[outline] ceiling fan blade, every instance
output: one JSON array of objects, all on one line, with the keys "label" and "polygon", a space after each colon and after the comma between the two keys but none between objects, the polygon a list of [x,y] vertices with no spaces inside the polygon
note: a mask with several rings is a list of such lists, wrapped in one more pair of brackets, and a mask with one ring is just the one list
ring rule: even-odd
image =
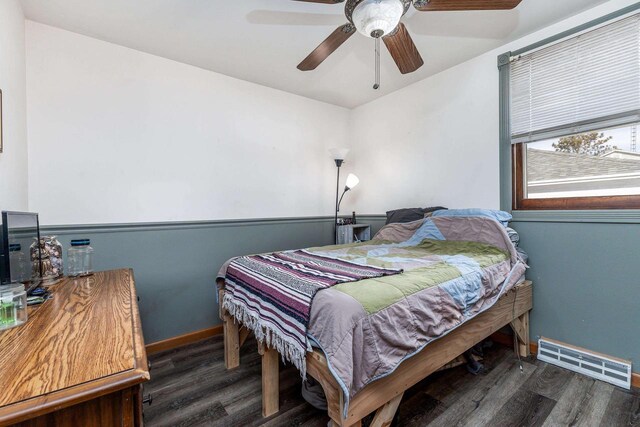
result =
[{"label": "ceiling fan blade", "polygon": [[294,1],[311,2],[318,3],[331,4],[335,4],[343,2],[345,0],[296,0]]},{"label": "ceiling fan blade", "polygon": [[424,62],[411,37],[403,23],[400,23],[397,28],[396,32],[382,38],[386,46],[402,74],[410,73],[420,68],[424,63]]},{"label": "ceiling fan blade", "polygon": [[346,24],[339,27],[300,63],[297,68],[302,71],[308,71],[313,70],[325,60],[330,55],[336,50],[350,37],[355,33],[355,27],[351,24]]},{"label": "ceiling fan blade", "polygon": [[414,0],[414,7],[420,11],[455,11],[478,10],[502,10],[515,8],[522,0]]}]

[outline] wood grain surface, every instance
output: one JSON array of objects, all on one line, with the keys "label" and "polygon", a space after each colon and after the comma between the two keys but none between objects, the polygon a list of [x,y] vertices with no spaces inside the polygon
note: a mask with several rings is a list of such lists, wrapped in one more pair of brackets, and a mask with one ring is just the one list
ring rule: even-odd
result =
[{"label": "wood grain surface", "polygon": [[106,272],[100,272],[86,278],[66,279],[51,287],[53,299],[31,311],[28,322],[20,327],[0,332],[0,383],[4,387],[0,397],[0,424],[10,420],[17,421],[92,399],[149,379],[148,370],[132,274],[131,270],[114,270]]},{"label": "wood grain surface", "polygon": [[152,343],[146,345],[146,353],[148,355],[184,346],[223,333],[223,325],[220,324],[212,327],[188,333]]},{"label": "wood grain surface", "polygon": [[349,24],[342,25],[335,30],[318,46],[296,67],[302,71],[310,71],[315,69],[329,56],[356,32],[355,27]]},{"label": "wood grain surface", "polygon": [[416,8],[421,11],[454,11],[477,10],[502,10],[515,8],[522,0],[430,0],[422,4],[416,4]]},{"label": "wood grain surface", "polygon": [[340,3],[345,0],[297,0],[295,1],[309,2],[320,3],[329,4],[333,4]]},{"label": "wood grain surface", "polygon": [[383,40],[388,50],[402,74],[410,73],[420,68],[424,63],[424,62],[408,31],[403,23],[399,23],[396,33],[383,37]]},{"label": "wood grain surface", "polygon": [[[19,423],[11,427],[49,427],[72,426],[92,427],[115,426],[123,425],[122,420],[123,399],[122,392],[107,395],[85,402],[85,403],[46,414],[42,416]],[[97,419],[97,414],[101,416]]]}]

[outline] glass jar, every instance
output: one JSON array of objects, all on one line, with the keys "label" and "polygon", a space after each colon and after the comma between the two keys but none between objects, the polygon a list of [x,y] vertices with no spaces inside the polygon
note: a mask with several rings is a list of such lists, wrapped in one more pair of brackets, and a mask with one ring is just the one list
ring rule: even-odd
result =
[{"label": "glass jar", "polygon": [[0,330],[11,328],[24,324],[27,320],[28,316],[27,311],[27,296],[23,285],[18,283],[14,283],[12,284],[0,286]]},{"label": "glass jar", "polygon": [[34,242],[31,246],[30,251],[30,255],[32,263],[32,277],[36,278],[40,277],[45,283],[54,281],[57,277],[53,270],[52,262],[48,248],[50,245],[49,237],[45,236],[39,239],[34,237]]},{"label": "glass jar", "polygon": [[43,236],[42,238],[45,242],[45,253],[48,254],[48,257],[51,263],[51,272],[53,276],[53,279],[57,279],[63,276],[63,257],[62,259],[63,248],[61,244],[57,239],[57,236]]},{"label": "glass jar", "polygon": [[85,276],[93,273],[93,265],[92,261],[93,255],[93,249],[90,245],[90,239],[78,239],[76,240],[71,240],[71,247],[68,251],[68,257],[67,261],[68,267],[68,275],[71,277]]}]

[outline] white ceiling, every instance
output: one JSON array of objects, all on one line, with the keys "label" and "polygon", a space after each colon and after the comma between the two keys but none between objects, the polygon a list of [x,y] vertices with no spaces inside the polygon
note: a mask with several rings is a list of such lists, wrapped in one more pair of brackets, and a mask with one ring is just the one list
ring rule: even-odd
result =
[{"label": "white ceiling", "polygon": [[510,41],[602,3],[607,0],[525,0],[513,11],[473,12],[416,12],[412,7],[403,19],[425,61],[425,66],[411,74],[401,76],[387,51],[383,49],[381,90],[372,90],[374,74],[373,40],[357,34],[352,37],[313,72],[300,72],[295,66],[337,27],[347,22],[344,13],[344,4],[328,5],[285,0],[21,0],[26,18],[36,21],[263,85],[349,108],[358,106],[476,56]]}]

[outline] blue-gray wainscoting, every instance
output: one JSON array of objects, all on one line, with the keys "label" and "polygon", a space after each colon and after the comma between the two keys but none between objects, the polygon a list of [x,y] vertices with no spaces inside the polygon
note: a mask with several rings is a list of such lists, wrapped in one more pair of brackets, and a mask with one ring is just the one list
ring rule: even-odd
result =
[{"label": "blue-gray wainscoting", "polygon": [[640,336],[638,332],[640,324],[640,224],[555,222],[541,221],[514,221],[512,225],[520,234],[522,247],[529,253],[531,266],[526,276],[534,282],[534,306],[530,320],[532,340],[538,336],[544,336],[610,355],[633,360],[633,372],[640,372]]},{"label": "blue-gray wainscoting", "polygon": [[[220,324],[217,314],[214,278],[221,264],[229,258],[237,255],[330,244],[332,240],[332,219],[328,217],[260,220],[243,220],[148,224],[44,227],[43,234],[56,234],[67,249],[72,238],[89,237],[96,252],[95,256],[96,270],[132,267],[135,273],[145,340],[150,343]],[[633,360],[635,373],[640,371],[640,335],[636,333],[640,320],[640,224],[515,221],[511,224],[521,234],[521,246],[529,253],[531,267],[526,276],[534,282],[534,308],[531,318],[531,337],[542,335],[608,354]],[[360,216],[360,222],[372,224],[374,234],[384,223],[384,215]]]},{"label": "blue-gray wainscoting", "polygon": [[[219,324],[215,287],[215,277],[221,265],[232,256],[331,244],[333,235],[332,218],[328,217],[308,218],[283,218],[275,219],[214,221],[175,223],[51,226],[43,227],[42,234],[58,236],[65,249],[69,248],[71,238],[90,238],[94,253],[95,270],[103,270],[130,267],[134,269],[145,342],[150,343],[206,328]],[[372,224],[374,232],[384,224],[384,216],[360,216],[360,222]]]}]

